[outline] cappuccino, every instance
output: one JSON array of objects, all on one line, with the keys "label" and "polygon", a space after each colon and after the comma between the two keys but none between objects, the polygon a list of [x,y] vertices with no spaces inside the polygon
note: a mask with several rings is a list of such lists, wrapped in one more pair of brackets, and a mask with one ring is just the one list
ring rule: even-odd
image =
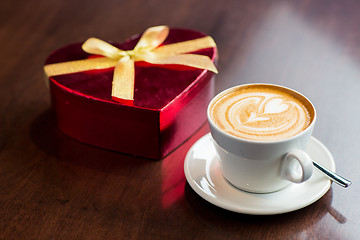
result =
[{"label": "cappuccino", "polygon": [[269,141],[285,139],[297,135],[308,127],[314,118],[314,109],[311,103],[305,97],[298,93],[289,89],[278,86],[262,84],[252,84],[237,87],[216,98],[210,106],[210,116],[215,125],[226,133],[245,139],[260,141]]}]

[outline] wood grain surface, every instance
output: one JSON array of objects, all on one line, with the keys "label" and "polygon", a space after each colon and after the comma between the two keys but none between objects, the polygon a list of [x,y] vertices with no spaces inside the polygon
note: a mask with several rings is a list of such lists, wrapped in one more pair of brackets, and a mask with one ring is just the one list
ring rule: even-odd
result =
[{"label": "wood grain surface", "polygon": [[[123,0],[96,1],[92,0],[53,0],[23,1],[1,0],[0,8],[0,239],[358,239],[360,234],[360,187],[360,123],[360,5],[359,1],[315,0],[288,1],[232,0],[218,1],[192,0]],[[43,62],[50,52],[69,43],[85,41],[89,36],[106,40],[121,41],[152,26],[161,24],[183,28],[191,28],[211,35],[217,43],[219,51],[219,73],[216,80],[216,92],[241,83],[263,82],[279,84],[298,90],[310,98],[317,108],[318,118],[314,136],[326,145],[333,155],[337,166],[337,172],[352,180],[353,184],[347,190],[333,184],[330,190],[317,202],[303,209],[290,213],[272,216],[252,216],[233,213],[211,205],[196,194],[186,182],[183,170],[184,157],[194,142],[209,131],[206,124],[174,152],[160,162],[138,158],[82,144],[68,137],[58,130],[50,102],[49,90],[44,82]]]}]

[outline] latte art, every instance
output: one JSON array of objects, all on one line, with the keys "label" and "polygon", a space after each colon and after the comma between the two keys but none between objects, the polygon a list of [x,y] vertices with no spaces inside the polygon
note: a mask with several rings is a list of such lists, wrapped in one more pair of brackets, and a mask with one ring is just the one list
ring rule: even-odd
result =
[{"label": "latte art", "polygon": [[285,91],[272,87],[246,86],[248,87],[240,88],[221,97],[212,105],[212,109],[211,116],[217,126],[226,132],[235,136],[247,139],[266,141],[284,139],[296,135],[308,127],[311,121],[311,116],[308,110],[302,101]]}]

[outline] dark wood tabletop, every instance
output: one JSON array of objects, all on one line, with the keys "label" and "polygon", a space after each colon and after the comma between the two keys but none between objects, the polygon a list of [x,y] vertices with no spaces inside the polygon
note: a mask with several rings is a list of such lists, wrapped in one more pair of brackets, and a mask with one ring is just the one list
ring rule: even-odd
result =
[{"label": "dark wood tabletop", "polygon": [[[323,0],[263,1],[148,0],[112,0],[108,1],[80,0],[65,1],[61,0],[17,1],[1,0],[0,8],[0,239],[359,239],[360,233],[360,123],[360,3],[356,1]],[[69,43],[84,41],[89,37],[111,40],[122,41],[134,34],[143,32],[146,28],[164,24],[172,27],[194,29],[212,36],[216,42],[219,50],[218,74],[216,78],[216,92],[235,85],[258,82],[279,84],[298,90],[311,99],[317,108],[318,118],[313,135],[329,149],[335,160],[337,172],[353,181],[353,185],[345,189],[333,183],[329,191],[318,201],[300,210],[279,215],[255,216],[231,212],[212,205],[197,195],[187,182],[184,173],[184,158],[190,147],[210,130],[206,123],[189,139],[164,159],[157,161],[135,157],[83,144],[63,134],[56,126],[56,119],[51,109],[50,94],[44,80],[43,63],[50,52]]]}]

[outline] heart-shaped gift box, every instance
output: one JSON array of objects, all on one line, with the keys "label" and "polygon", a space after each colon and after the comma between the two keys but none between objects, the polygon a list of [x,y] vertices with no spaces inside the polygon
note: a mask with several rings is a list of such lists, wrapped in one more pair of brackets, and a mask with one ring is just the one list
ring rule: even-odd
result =
[{"label": "heart-shaped gift box", "polygon": [[[82,142],[108,149],[139,156],[156,159],[163,158],[193,134],[206,120],[206,108],[214,93],[214,73],[207,70],[171,64],[167,65],[156,65],[143,62],[135,62],[135,72],[134,97],[133,101],[114,101],[111,96],[114,68],[91,70],[49,77],[52,104],[56,114],[58,127],[66,134]],[[81,43],[69,45],[52,52],[46,60],[45,65],[92,58],[97,57],[83,51]],[[171,44],[201,38],[207,35],[195,31],[184,29],[171,29],[163,45]],[[120,44],[115,43],[111,45],[123,50],[130,50],[135,47],[141,36],[137,35]],[[216,46],[205,48],[192,53],[207,56],[215,63],[217,57],[217,51]]]}]

